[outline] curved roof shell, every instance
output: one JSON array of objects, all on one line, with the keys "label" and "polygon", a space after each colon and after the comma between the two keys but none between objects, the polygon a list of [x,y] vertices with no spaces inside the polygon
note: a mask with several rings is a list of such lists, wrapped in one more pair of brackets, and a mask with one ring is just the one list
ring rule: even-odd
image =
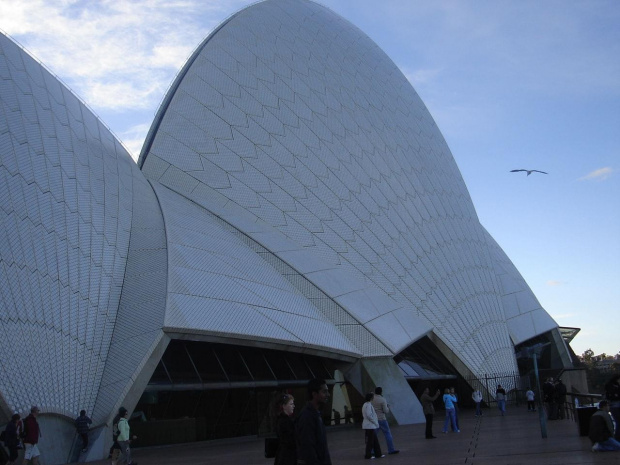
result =
[{"label": "curved roof shell", "polygon": [[[131,270],[127,270],[132,225],[147,230],[161,217],[152,189],[127,152],[110,132],[84,104],[52,75],[7,37],[0,34],[0,344],[1,361],[0,394],[10,411],[27,412],[34,402],[45,412],[65,415],[71,418],[83,408],[92,413],[95,421],[105,419],[121,396],[144,357],[148,357],[154,333],[142,336],[149,324],[131,329],[123,322],[127,317],[124,307],[135,306],[131,311],[143,316],[145,303],[150,307],[152,323],[160,312],[159,331],[163,322],[163,306],[150,302],[139,303],[122,294],[131,288]],[[114,338],[123,340],[122,331],[133,336],[133,340],[112,344]],[[130,357],[124,352],[128,345],[136,351]],[[145,279],[137,278],[138,287],[146,287]],[[142,260],[155,264],[146,252]],[[134,201],[142,206],[137,215]]]},{"label": "curved roof shell", "polygon": [[[432,330],[476,373],[512,371],[515,367],[513,348],[487,234],[479,222],[462,178],[442,135],[418,95],[393,62],[364,33],[328,9],[309,1],[267,0],[240,11],[218,28],[201,44],[177,77],[158,113],[138,161],[145,175],[199,204],[273,252],[329,296],[394,354]],[[368,349],[364,356],[380,355]]]}]

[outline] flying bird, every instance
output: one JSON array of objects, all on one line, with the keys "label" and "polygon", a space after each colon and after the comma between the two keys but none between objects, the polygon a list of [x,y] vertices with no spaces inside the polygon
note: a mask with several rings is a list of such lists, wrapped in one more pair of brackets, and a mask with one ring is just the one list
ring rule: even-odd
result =
[{"label": "flying bird", "polygon": [[535,172],[544,174],[548,174],[549,173],[537,170],[536,170],[516,169],[514,170],[509,171],[512,172],[527,172],[527,176],[528,176],[533,172]]}]

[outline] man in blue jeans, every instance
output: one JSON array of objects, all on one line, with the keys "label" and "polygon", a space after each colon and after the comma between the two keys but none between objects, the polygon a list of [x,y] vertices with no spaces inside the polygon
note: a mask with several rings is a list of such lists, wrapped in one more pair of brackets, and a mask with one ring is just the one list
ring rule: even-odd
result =
[{"label": "man in blue jeans", "polygon": [[385,437],[388,448],[388,454],[395,454],[399,453],[399,450],[394,448],[393,440],[388,422],[385,414],[389,412],[389,407],[387,401],[382,395],[382,387],[375,387],[375,395],[371,401],[373,408],[374,408],[378,418],[379,426]]}]

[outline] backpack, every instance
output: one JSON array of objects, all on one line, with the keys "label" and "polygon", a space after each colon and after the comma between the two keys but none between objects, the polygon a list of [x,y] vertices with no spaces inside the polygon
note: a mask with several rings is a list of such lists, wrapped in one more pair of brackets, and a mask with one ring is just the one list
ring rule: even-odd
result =
[{"label": "backpack", "polygon": [[118,427],[118,424],[120,420],[120,416],[118,415],[114,418],[113,423],[112,432],[114,441],[116,441],[119,435],[120,435],[120,431]]}]

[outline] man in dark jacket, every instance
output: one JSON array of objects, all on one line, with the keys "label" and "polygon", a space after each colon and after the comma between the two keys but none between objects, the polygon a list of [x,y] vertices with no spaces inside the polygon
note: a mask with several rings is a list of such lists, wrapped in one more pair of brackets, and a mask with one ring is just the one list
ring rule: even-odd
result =
[{"label": "man in dark jacket", "polygon": [[88,445],[89,440],[88,439],[89,428],[92,421],[86,414],[86,410],[81,410],[80,415],[75,421],[75,425],[76,429],[82,440],[83,444],[82,452],[86,452]]},{"label": "man in dark jacket", "polygon": [[617,425],[616,430],[614,437],[616,440],[620,440],[620,375],[615,375],[605,384],[605,398],[609,401],[610,405],[610,412],[614,419]]},{"label": "man in dark jacket", "polygon": [[554,402],[557,414],[557,419],[565,419],[565,408],[567,390],[561,379],[558,379],[554,386]]},{"label": "man in dark jacket", "polygon": [[593,444],[592,449],[593,452],[616,451],[620,451],[620,442],[613,438],[614,432],[614,428],[610,413],[610,407],[608,401],[603,400],[599,402],[599,410],[593,414],[590,420],[589,437]]},{"label": "man in dark jacket", "polygon": [[298,465],[331,465],[331,460],[327,444],[325,427],[321,415],[321,410],[327,403],[330,397],[328,388],[325,381],[321,379],[313,379],[308,384],[308,397],[309,401],[302,410],[296,422],[297,460]]},{"label": "man in dark jacket", "polygon": [[38,465],[40,453],[38,447],[38,441],[41,435],[41,433],[37,419],[40,412],[40,409],[36,406],[32,406],[30,415],[27,416],[24,421],[24,440],[23,440],[25,447],[24,464],[29,462],[33,465]]}]

